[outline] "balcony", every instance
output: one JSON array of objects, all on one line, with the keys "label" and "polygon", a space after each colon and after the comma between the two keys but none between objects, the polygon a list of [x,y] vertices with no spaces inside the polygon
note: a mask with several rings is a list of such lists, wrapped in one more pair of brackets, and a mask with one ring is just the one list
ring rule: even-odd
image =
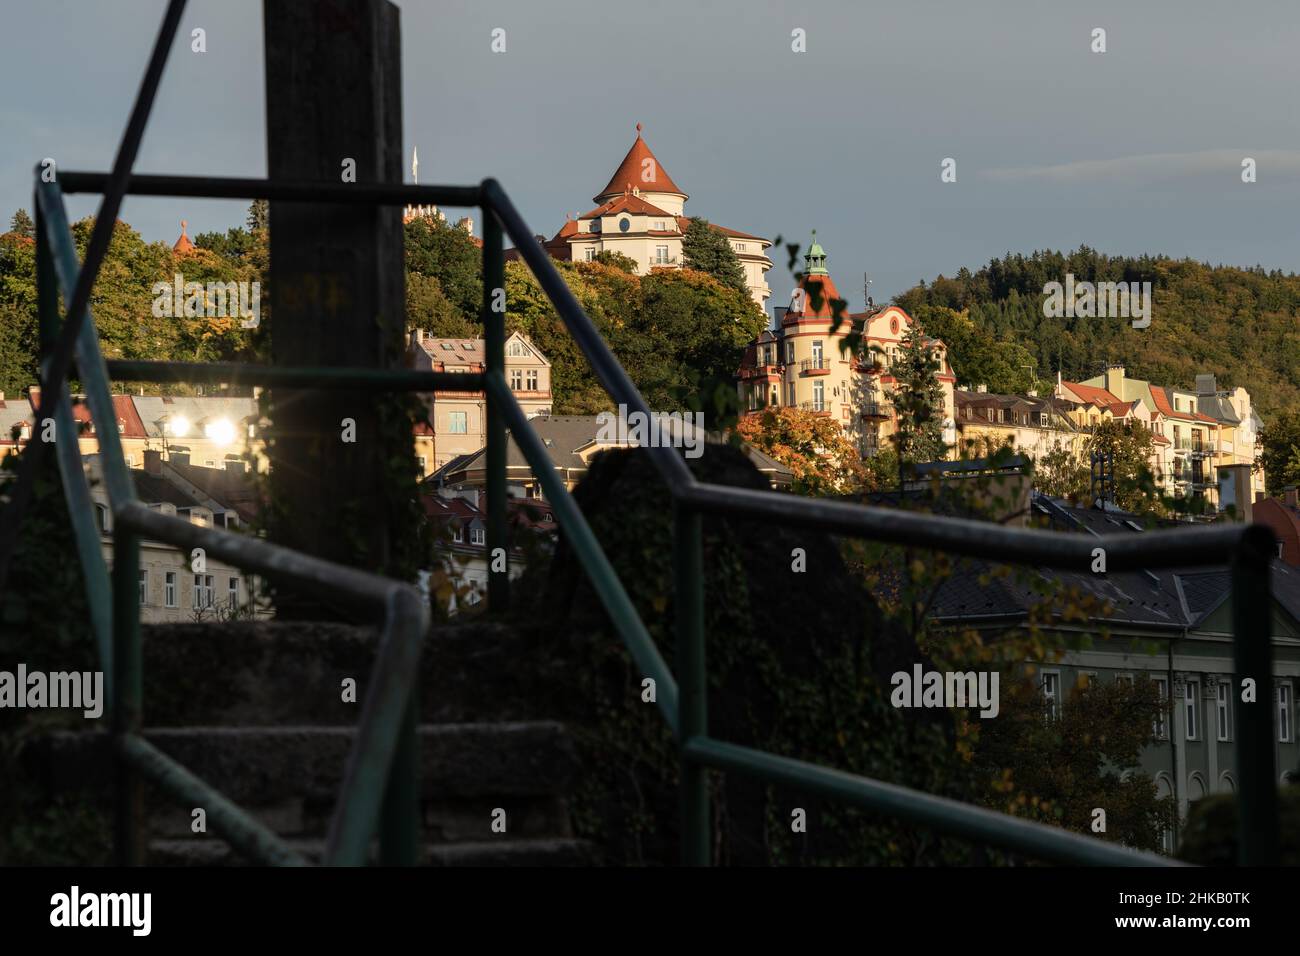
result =
[{"label": "balcony", "polygon": [[744,367],[740,369],[739,376],[742,380],[750,379],[769,378],[776,379],[780,377],[780,370],[777,365],[763,364],[751,367]]},{"label": "balcony", "polygon": [[799,371],[801,376],[806,376],[825,375],[829,374],[831,366],[830,360],[823,357],[818,358],[808,359],[802,360],[799,364]]},{"label": "balcony", "polygon": [[886,402],[870,402],[865,404],[861,408],[861,416],[864,419],[881,420],[888,420],[892,415],[893,404]]},{"label": "balcony", "polygon": [[811,412],[815,414],[828,416],[832,413],[829,404],[824,402],[804,402],[798,403],[797,407],[801,410]]}]

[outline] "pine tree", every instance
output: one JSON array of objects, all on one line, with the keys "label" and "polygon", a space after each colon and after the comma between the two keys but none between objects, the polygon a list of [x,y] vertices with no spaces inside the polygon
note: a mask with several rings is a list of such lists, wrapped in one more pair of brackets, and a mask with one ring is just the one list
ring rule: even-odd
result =
[{"label": "pine tree", "polygon": [[894,438],[897,447],[901,471],[906,465],[943,459],[947,447],[943,439],[944,394],[937,377],[939,366],[920,332],[913,326],[904,334],[898,356],[891,369],[898,386],[894,401],[898,417],[898,428]]},{"label": "pine tree", "polygon": [[744,270],[739,259],[727,238],[702,218],[692,217],[683,238],[682,266],[709,274],[722,283],[743,292],[747,291]]},{"label": "pine tree", "polygon": [[14,214],[11,220],[11,231],[21,236],[28,238],[34,238],[35,230],[33,221],[25,209],[19,208]]}]

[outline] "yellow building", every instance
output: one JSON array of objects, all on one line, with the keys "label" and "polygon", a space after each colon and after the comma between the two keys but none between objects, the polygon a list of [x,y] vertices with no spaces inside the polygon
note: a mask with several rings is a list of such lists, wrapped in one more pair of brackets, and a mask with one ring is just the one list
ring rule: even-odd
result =
[{"label": "yellow building", "polygon": [[[422,396],[429,410],[428,421],[416,426],[415,435],[417,461],[422,477],[431,474],[455,458],[478,451],[486,445],[486,401],[484,392],[429,392]],[[515,331],[505,341],[505,377],[525,414],[530,418],[551,413],[551,364],[525,336]],[[417,329],[410,335],[410,364],[416,370],[458,373],[482,372],[486,368],[485,340],[434,338]]]},{"label": "yellow building", "polygon": [[[850,314],[826,266],[826,253],[813,234],[802,277],[788,308],[778,309],[777,326],[764,332],[747,347],[737,378],[741,408],[753,414],[766,407],[794,407],[836,420],[866,458],[877,453],[898,429],[893,400],[897,385],[891,370],[914,319],[898,306],[870,307],[867,312]],[[944,442],[950,446],[956,445],[955,377],[948,362],[946,346],[938,339],[923,339],[940,368],[936,377],[944,394]],[[862,345],[857,353],[846,353],[840,346],[855,327],[862,331]],[[835,303],[841,302],[840,322],[836,328]]]},{"label": "yellow building", "polygon": [[[679,269],[682,265],[682,240],[690,221],[683,208],[689,196],[673,181],[646,144],[637,123],[637,138],[603,190],[592,199],[598,205],[585,213],[570,215],[562,228],[543,245],[553,258],[575,261],[591,261],[601,252],[619,253],[635,261],[640,276],[659,268]],[[771,240],[711,223],[713,229],[726,237],[744,269],[746,284],[754,301],[764,309],[771,292],[765,274],[773,265],[765,250],[772,245]],[[507,256],[518,256],[512,249]]]}]

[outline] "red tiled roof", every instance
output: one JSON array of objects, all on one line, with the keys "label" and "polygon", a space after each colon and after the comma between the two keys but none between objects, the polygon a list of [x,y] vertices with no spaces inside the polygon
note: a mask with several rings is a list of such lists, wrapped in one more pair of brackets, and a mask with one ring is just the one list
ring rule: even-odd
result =
[{"label": "red tiled roof", "polygon": [[[786,317],[791,319],[806,320],[814,318],[834,319],[833,300],[842,298],[829,275],[804,275],[798,287],[805,291],[802,312],[787,312]],[[843,332],[848,333],[848,314],[846,310],[841,313],[841,318],[844,323]]]},{"label": "red tiled roof", "polygon": [[[761,242],[768,242],[762,237],[752,235],[712,223],[709,224],[711,228],[729,237],[748,239]],[[688,227],[691,219],[685,216],[675,217],[679,228],[683,234]]]},{"label": "red tiled roof", "polygon": [[1167,387],[1152,385],[1150,389],[1157,410],[1168,417],[1191,421],[1197,421],[1218,424],[1217,420],[1201,413],[1176,411],[1169,400]]},{"label": "red tiled roof", "polygon": [[617,197],[578,217],[582,219],[587,219],[624,212],[635,214],[656,215],[672,218],[672,214],[650,203],[640,196],[628,193]]},{"label": "red tiled roof", "polygon": [[1104,408],[1108,408],[1117,404],[1125,404],[1116,396],[1103,388],[1065,381],[1061,384],[1078,396],[1082,401],[1091,403]]},{"label": "red tiled roof", "polygon": [[191,240],[188,237],[186,232],[187,224],[186,220],[181,220],[182,231],[181,235],[173,246],[174,251],[178,254],[186,254],[194,251],[195,247]]},{"label": "red tiled roof", "polygon": [[[600,197],[620,193],[634,186],[643,191],[654,191],[674,193],[686,195],[671,179],[645,143],[641,135],[641,124],[637,123],[637,138],[604,190],[595,197],[595,201],[600,202]],[[645,172],[652,173],[651,179],[643,178]],[[648,165],[642,165],[647,158],[653,162]]]}]

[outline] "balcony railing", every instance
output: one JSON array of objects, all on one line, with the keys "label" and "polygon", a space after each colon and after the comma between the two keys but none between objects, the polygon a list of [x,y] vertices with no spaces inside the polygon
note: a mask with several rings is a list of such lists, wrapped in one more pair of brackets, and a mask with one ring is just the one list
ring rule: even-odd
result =
[{"label": "balcony railing", "polygon": [[830,404],[824,401],[820,402],[812,402],[800,402],[797,406],[800,410],[809,411],[820,414],[830,414]]},{"label": "balcony railing", "polygon": [[861,417],[871,419],[887,419],[891,417],[893,407],[892,403],[884,402],[869,402],[862,405]]},{"label": "balcony railing", "polygon": [[823,356],[818,358],[806,359],[799,362],[800,375],[815,374],[828,374],[831,367],[831,361]]}]

